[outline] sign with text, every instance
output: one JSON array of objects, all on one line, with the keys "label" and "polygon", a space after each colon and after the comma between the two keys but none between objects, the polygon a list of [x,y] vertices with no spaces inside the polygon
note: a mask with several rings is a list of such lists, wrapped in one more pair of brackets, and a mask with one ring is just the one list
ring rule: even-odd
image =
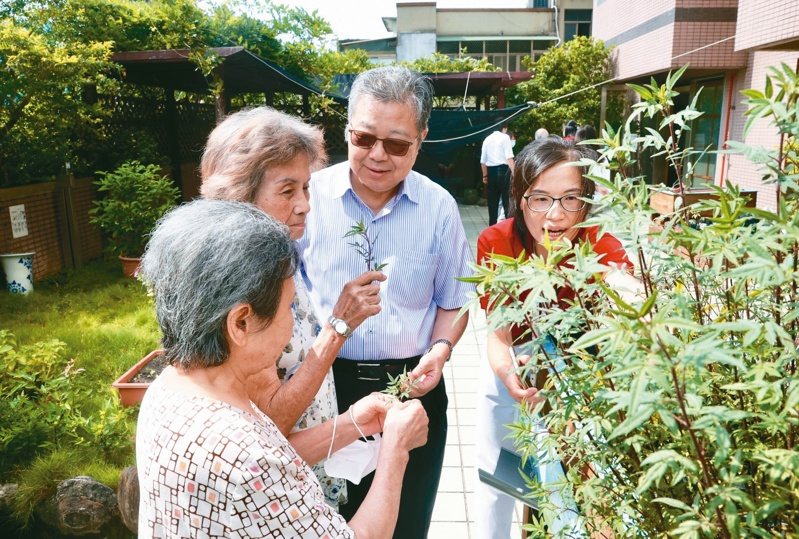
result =
[{"label": "sign with text", "polygon": [[24,204],[19,205],[11,206],[9,208],[12,232],[12,237],[15,239],[29,235]]}]

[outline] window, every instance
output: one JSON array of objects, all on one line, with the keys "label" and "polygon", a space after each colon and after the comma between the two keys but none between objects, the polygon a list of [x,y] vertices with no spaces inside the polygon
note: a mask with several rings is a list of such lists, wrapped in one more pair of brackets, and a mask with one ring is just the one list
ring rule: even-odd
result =
[{"label": "window", "polygon": [[438,48],[438,52],[448,55],[453,55],[457,56],[459,53],[459,43],[456,41],[439,41],[437,44]]},{"label": "window", "polygon": [[531,41],[523,40],[510,40],[509,43],[509,53],[525,53],[530,54],[532,45]]},{"label": "window", "polygon": [[568,41],[577,36],[591,36],[591,29],[592,9],[568,9],[564,11],[564,41]]},{"label": "window", "polygon": [[549,0],[534,0],[533,4],[533,8],[549,8]]},{"label": "window", "polygon": [[507,53],[508,41],[504,40],[500,41],[485,41],[485,53]]},{"label": "window", "polygon": [[468,56],[481,57],[484,52],[483,48],[484,42],[482,41],[460,41],[460,48],[463,49],[465,48]]},{"label": "window", "polygon": [[696,152],[708,151],[704,155],[700,154],[693,156],[694,164],[694,186],[701,186],[708,183],[712,184],[715,178],[716,162],[716,155],[711,153],[718,149],[717,144],[719,137],[720,125],[723,97],[723,78],[705,81],[697,81],[696,86],[704,86],[696,103],[696,108],[704,114],[693,122],[689,144]]},{"label": "window", "polygon": [[517,71],[522,71],[526,69],[524,58],[530,56],[535,59],[543,53],[555,41],[543,41],[497,39],[482,41],[437,41],[438,52],[446,55],[453,59],[460,57],[470,57],[478,59],[486,58],[489,62],[502,70]]}]

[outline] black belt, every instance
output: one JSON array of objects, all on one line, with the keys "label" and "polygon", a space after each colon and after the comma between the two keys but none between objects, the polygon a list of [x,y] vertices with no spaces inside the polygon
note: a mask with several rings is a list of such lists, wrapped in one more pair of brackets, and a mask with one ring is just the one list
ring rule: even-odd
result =
[{"label": "black belt", "polygon": [[409,372],[418,365],[421,355],[403,359],[393,359],[366,361],[357,361],[344,358],[337,358],[333,365],[337,376],[344,375],[353,377],[355,379],[365,381],[382,381],[387,382],[389,375],[393,377],[398,376],[404,372]]}]

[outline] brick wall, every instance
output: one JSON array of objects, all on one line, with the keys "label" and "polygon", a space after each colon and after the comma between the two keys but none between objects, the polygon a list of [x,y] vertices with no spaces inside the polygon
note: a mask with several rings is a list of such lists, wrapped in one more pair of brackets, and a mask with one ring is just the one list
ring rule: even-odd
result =
[{"label": "brick wall", "polygon": [[694,69],[739,69],[745,67],[747,62],[747,54],[735,51],[735,40],[731,39],[705,48],[705,46],[733,36],[736,30],[736,23],[732,21],[726,22],[710,21],[706,22],[675,22],[672,53],[673,59],[671,67],[676,69],[687,63]]},{"label": "brick wall", "polygon": [[677,0],[653,0],[649,1],[631,0],[606,0],[600,3],[595,3],[592,28],[594,36],[605,41],[615,38],[624,32],[675,8]]},{"label": "brick wall", "polygon": [[93,206],[92,201],[96,198],[96,191],[92,178],[73,180],[72,194],[75,224],[78,234],[78,251],[82,260],[86,261],[100,257],[103,252],[102,236],[97,228],[89,223],[89,211]]},{"label": "brick wall", "polygon": [[[776,129],[765,119],[755,122],[748,135],[744,140],[743,130],[746,120],[743,114],[746,109],[740,90],[750,88],[765,89],[765,76],[770,66],[778,66],[782,61],[795,68],[799,59],[799,52],[791,51],[758,51],[750,54],[746,69],[737,72],[734,95],[735,110],[731,116],[730,139],[744,142],[753,146],[761,146],[771,150],[777,148],[779,141]],[[762,208],[774,209],[776,205],[776,195],[773,186],[764,186],[761,181],[762,173],[743,156],[731,155],[728,160],[724,176],[737,185],[758,190],[758,206]]]},{"label": "brick wall", "polygon": [[[33,281],[58,272],[63,268],[63,262],[59,237],[60,226],[55,195],[55,182],[5,189],[0,189],[0,253],[36,252],[33,258]],[[29,235],[14,239],[12,236],[9,207],[24,203]]]},{"label": "brick wall", "polygon": [[784,41],[799,39],[799,0],[739,0],[739,4],[735,44],[736,50],[741,50],[777,44]]},{"label": "brick wall", "polygon": [[594,35],[614,47],[615,76],[623,81],[673,69],[688,63],[695,69],[740,69],[746,65],[746,55],[735,51],[734,39],[703,48],[718,41],[734,36],[736,27],[737,0],[655,0],[646,2],[629,0],[607,0],[597,4],[594,15]]},{"label": "brick wall", "polygon": [[[92,178],[70,179],[63,178],[55,182],[0,189],[0,253],[35,252],[33,263],[33,275],[34,281],[56,274],[75,265],[79,266],[103,255],[103,239],[98,229],[89,222],[89,212],[98,193]],[[199,178],[196,163],[184,163],[181,168],[184,185],[185,201],[198,196]],[[16,239],[12,237],[9,207],[24,204],[29,235]],[[169,175],[168,167],[163,172]],[[67,192],[71,198],[66,200]]]},{"label": "brick wall", "polygon": [[[616,47],[612,54],[614,65],[614,76],[618,79],[623,80],[668,70],[671,66],[673,31],[673,25],[667,25],[638,38],[634,39]],[[658,47],[653,47],[651,43],[658,43]]]}]

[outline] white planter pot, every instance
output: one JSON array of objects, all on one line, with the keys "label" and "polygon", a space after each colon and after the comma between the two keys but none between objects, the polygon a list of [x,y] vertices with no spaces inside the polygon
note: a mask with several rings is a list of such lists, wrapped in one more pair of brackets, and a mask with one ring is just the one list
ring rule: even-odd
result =
[{"label": "white planter pot", "polygon": [[0,258],[6,278],[9,292],[13,294],[28,294],[33,290],[32,273],[33,252],[28,253],[0,254]]}]

